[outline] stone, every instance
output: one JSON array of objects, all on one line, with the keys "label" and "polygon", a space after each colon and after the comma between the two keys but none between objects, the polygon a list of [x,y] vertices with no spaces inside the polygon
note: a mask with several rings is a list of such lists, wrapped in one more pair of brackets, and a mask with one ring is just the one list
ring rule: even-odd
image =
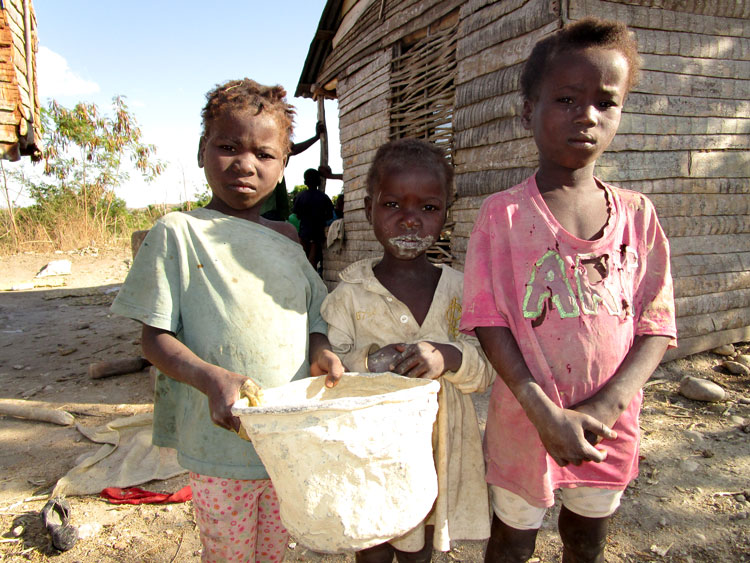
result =
[{"label": "stone", "polygon": [[690,376],[686,376],[681,381],[679,385],[679,390],[680,394],[689,399],[707,402],[715,402],[724,400],[726,395],[724,390],[718,385],[710,381]]},{"label": "stone", "polygon": [[731,373],[735,375],[746,376],[750,375],[750,368],[743,364],[739,362],[733,361],[724,361],[722,365]]},{"label": "stone", "polygon": [[735,354],[735,349],[733,344],[727,344],[714,348],[711,352],[718,355],[727,356],[731,356]]},{"label": "stone", "polygon": [[735,361],[745,366],[750,368],[750,354],[740,354],[734,358]]},{"label": "stone", "polygon": [[730,422],[739,426],[741,426],[745,425],[745,419],[741,416],[737,415],[733,415],[729,417]]},{"label": "stone", "polygon": [[689,430],[684,433],[686,437],[690,440],[695,443],[702,443],[704,439],[704,435],[699,432],[691,430]]},{"label": "stone", "polygon": [[693,460],[688,459],[684,460],[680,463],[680,469],[686,472],[691,473],[695,472],[700,466],[697,462]]},{"label": "stone", "polygon": [[97,535],[101,532],[102,528],[102,524],[95,522],[86,522],[78,527],[79,539],[84,539],[92,537]]},{"label": "stone", "polygon": [[45,266],[36,274],[35,278],[60,275],[70,275],[72,264],[70,260],[66,259],[62,259],[49,262],[49,263]]}]

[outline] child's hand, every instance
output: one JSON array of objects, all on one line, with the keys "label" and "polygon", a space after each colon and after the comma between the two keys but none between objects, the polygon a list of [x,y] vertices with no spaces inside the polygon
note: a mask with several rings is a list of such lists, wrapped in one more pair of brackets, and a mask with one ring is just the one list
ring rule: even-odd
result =
[{"label": "child's hand", "polygon": [[211,419],[214,424],[231,431],[237,432],[240,427],[240,419],[231,414],[231,406],[238,400],[241,386],[248,378],[239,374],[226,370],[217,366],[212,366],[211,372],[207,374],[204,392],[207,396]]},{"label": "child's hand", "polygon": [[311,333],[310,338],[310,375],[314,377],[327,374],[325,385],[329,388],[334,387],[344,374],[344,367],[339,357],[332,351],[327,337],[320,333]]},{"label": "child's hand", "polygon": [[579,465],[585,461],[602,462],[606,457],[606,452],[596,449],[586,438],[587,432],[599,438],[614,439],[618,436],[613,430],[592,416],[576,410],[556,408],[540,423],[535,424],[541,440],[546,450],[558,465],[563,466],[568,464]]},{"label": "child's hand", "polygon": [[403,346],[403,344],[390,344],[368,355],[367,362],[367,367],[369,372],[376,373],[387,372],[392,371],[396,364],[401,359],[401,351],[396,348],[398,346]]},{"label": "child's hand", "polygon": [[340,359],[335,353],[330,350],[324,350],[319,355],[315,362],[311,364],[310,368],[311,376],[327,375],[325,385],[330,388],[335,386],[344,374],[344,368]]},{"label": "child's hand", "polygon": [[[619,417],[620,412],[617,410],[609,409],[600,402],[593,398],[568,408],[577,412],[586,414],[596,419],[606,426],[611,428],[615,423]],[[596,445],[602,441],[604,437],[587,430],[584,434],[587,441],[592,445]]]},{"label": "child's hand", "polygon": [[402,343],[385,346],[368,357],[368,366],[371,371],[390,371],[398,374],[416,378],[435,379],[439,377],[449,369],[455,371],[460,368],[462,356],[460,351],[453,346],[423,341],[409,345]]}]

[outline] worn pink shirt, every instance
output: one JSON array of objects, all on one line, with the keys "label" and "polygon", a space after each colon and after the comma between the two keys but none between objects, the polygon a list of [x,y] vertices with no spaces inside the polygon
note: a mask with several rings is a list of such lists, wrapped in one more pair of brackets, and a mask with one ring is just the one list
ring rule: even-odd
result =
[{"label": "worn pink shirt", "polygon": [[[593,241],[580,240],[563,229],[548,209],[532,176],[520,185],[486,198],[470,238],[465,267],[462,331],[485,326],[508,326],[517,341],[528,368],[548,396],[560,407],[570,407],[592,396],[611,378],[630,349],[636,335],[664,335],[676,338],[673,295],[668,244],[649,199],[638,193],[599,183],[607,192],[611,215],[601,238]],[[605,462],[559,467],[547,454],[533,425],[506,385],[498,377],[492,391],[484,443],[488,483],[511,490],[536,506],[552,506],[555,488],[582,486],[622,489],[638,474],[639,412],[643,395],[640,391],[614,425],[619,437],[596,446],[608,450]]]}]

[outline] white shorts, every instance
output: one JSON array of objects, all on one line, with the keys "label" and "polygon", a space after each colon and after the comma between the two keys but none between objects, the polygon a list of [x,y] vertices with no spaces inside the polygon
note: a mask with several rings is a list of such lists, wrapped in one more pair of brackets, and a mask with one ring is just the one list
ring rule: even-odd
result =
[{"label": "white shorts", "polygon": [[[562,504],[569,510],[581,516],[591,518],[601,518],[611,516],[619,507],[621,497],[624,491],[620,490],[586,487],[560,489]],[[494,512],[501,521],[510,527],[521,530],[539,529],[547,509],[534,506],[521,497],[501,487],[490,485],[492,505]]]}]

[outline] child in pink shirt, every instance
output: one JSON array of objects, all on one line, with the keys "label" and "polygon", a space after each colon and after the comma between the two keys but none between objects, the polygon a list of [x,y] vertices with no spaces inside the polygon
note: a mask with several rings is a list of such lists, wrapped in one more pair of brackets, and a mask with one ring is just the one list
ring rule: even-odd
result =
[{"label": "child in pink shirt", "polygon": [[546,509],[554,503],[553,490],[561,489],[562,507],[558,524],[563,544],[563,562],[603,562],[608,520],[617,508],[623,490],[637,474],[641,388],[676,337],[668,244],[651,203],[643,195],[605,184],[593,175],[595,162],[615,137],[626,96],[636,77],[639,59],[634,40],[625,25],[589,18],[566,27],[535,45],[521,77],[524,126],[532,131],[539,153],[538,173],[521,184],[486,198],[471,236],[465,268],[463,330],[475,330],[482,347],[503,381],[494,384],[485,437],[485,456],[495,516],[485,561],[526,561],[534,552],[536,536]]}]

